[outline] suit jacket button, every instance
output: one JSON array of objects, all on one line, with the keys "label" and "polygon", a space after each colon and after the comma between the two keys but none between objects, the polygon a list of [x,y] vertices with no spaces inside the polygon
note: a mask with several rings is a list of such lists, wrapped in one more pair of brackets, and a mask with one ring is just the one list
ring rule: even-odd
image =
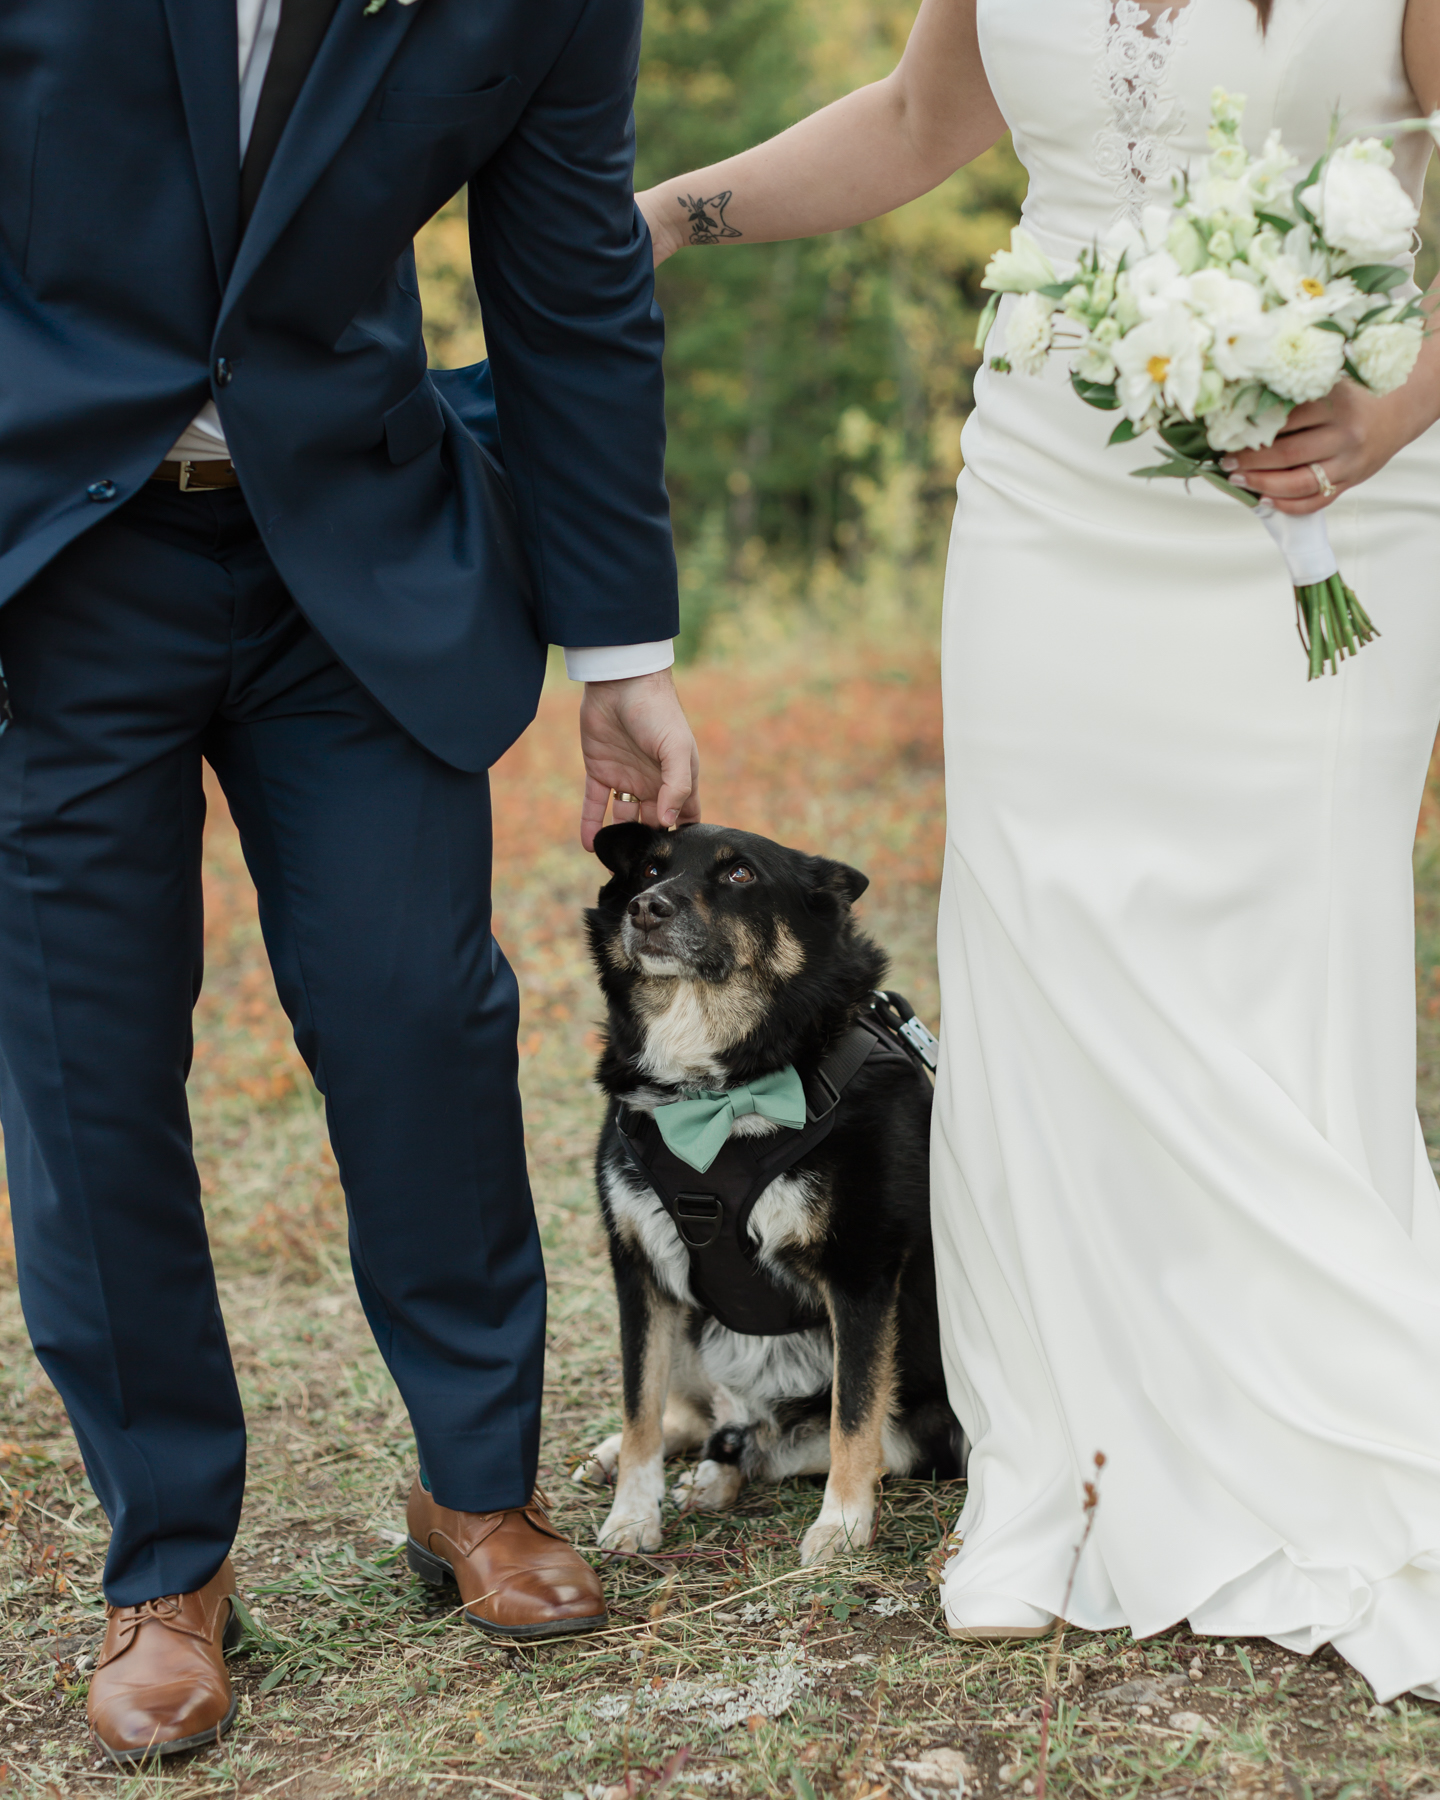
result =
[{"label": "suit jacket button", "polygon": [[115,482],[107,478],[95,481],[88,485],[86,491],[89,498],[96,502],[106,502],[116,497],[118,490]]},{"label": "suit jacket button", "polygon": [[233,370],[228,358],[222,356],[217,358],[214,367],[214,378],[216,385],[221,387],[228,386],[233,378]]}]

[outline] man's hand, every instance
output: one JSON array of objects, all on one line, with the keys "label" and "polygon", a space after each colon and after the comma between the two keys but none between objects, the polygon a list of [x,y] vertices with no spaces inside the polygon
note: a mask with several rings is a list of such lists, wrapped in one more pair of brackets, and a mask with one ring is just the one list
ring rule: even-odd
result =
[{"label": "man's hand", "polygon": [[581,842],[591,852],[613,791],[635,795],[639,804],[614,803],[615,822],[636,820],[668,828],[700,819],[698,788],[699,766],[697,746],[668,670],[631,678],[586,684],[580,714],[581,747],[587,773],[581,820]]}]

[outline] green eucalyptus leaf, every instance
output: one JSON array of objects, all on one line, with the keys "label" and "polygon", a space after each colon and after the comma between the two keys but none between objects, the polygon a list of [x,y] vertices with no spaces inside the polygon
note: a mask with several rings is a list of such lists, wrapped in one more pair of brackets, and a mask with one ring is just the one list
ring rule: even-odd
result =
[{"label": "green eucalyptus leaf", "polygon": [[1185,422],[1162,426],[1158,434],[1168,446],[1182,456],[1192,459],[1200,459],[1209,449],[1205,428],[1197,423]]},{"label": "green eucalyptus leaf", "polygon": [[1108,445],[1113,446],[1125,443],[1133,440],[1139,435],[1135,423],[1126,417],[1117,425],[1108,440]]},{"label": "green eucalyptus leaf", "polygon": [[1110,411],[1118,410],[1119,404],[1115,383],[1104,384],[1088,381],[1072,371],[1071,384],[1079,398],[1097,409]]},{"label": "green eucalyptus leaf", "polygon": [[1160,479],[1165,478],[1187,480],[1194,478],[1199,471],[1199,466],[1187,459],[1178,459],[1171,462],[1130,472],[1133,477],[1139,479]]},{"label": "green eucalyptus leaf", "polygon": [[1406,279],[1406,271],[1391,264],[1364,265],[1345,272],[1362,292],[1369,294],[1387,293]]}]

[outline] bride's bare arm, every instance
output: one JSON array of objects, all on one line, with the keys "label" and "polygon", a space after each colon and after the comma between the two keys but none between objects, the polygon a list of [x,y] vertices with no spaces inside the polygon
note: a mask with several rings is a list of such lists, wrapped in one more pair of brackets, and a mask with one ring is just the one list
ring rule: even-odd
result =
[{"label": "bride's bare arm", "polygon": [[[1435,321],[1410,381],[1397,391],[1380,399],[1347,379],[1324,400],[1295,409],[1287,430],[1269,450],[1244,452],[1226,461],[1247,486],[1275,502],[1280,510],[1298,515],[1321,510],[1340,494],[1372,476],[1398,452],[1440,419],[1440,283],[1438,279],[1427,298]],[[1408,0],[1403,40],[1407,73],[1424,115],[1440,107],[1440,0]],[[1322,467],[1335,493],[1326,496],[1314,471]]]},{"label": "bride's bare arm", "polygon": [[976,32],[976,0],[923,0],[901,61],[892,74],[837,101],[773,139],[719,163],[663,182],[637,197],[654,239],[656,264],[686,244],[751,243],[803,237],[837,230],[881,215],[931,189],[998,139],[1005,128],[982,67]]}]

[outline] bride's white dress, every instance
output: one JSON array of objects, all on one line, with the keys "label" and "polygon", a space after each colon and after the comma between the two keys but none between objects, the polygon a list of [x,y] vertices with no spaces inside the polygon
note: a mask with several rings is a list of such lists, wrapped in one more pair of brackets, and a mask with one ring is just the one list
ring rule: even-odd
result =
[{"label": "bride's white dress", "polygon": [[[982,373],[969,426],[947,584],[944,654],[949,823],[940,926],[943,1037],[934,1156],[934,1215],[951,1396],[974,1441],[968,1497],[943,1592],[953,1618],[969,1594],[1003,1595],[1058,1614],[1081,1532],[1081,1484],[1103,1450],[1100,1510],[1066,1613],[1076,1626],[1264,1636],[1304,1653],[1330,1641],[1387,1697],[1415,1688],[1440,1698],[1440,1200],[1416,1122],[1411,842],[1440,707],[1440,433],[1432,432],[1328,515],[1341,564],[1384,634],[1336,677],[1307,684],[1286,571],[1262,526],[1223,495],[1130,479],[1150,451],[1104,447],[1113,419],[1081,405],[1057,365],[1045,379]],[[1203,155],[1212,88],[1247,94],[1251,147],[1275,124],[1306,161],[1322,149],[1337,104],[1349,133],[1415,114],[1399,51],[1404,0],[1277,0],[1267,40],[1248,0],[1197,0],[1149,30],[1135,0],[978,0],[984,63],[1031,179],[1026,224],[1055,259],[1071,258],[1176,166]],[[1418,195],[1430,141],[1402,139],[1398,171]]]}]

